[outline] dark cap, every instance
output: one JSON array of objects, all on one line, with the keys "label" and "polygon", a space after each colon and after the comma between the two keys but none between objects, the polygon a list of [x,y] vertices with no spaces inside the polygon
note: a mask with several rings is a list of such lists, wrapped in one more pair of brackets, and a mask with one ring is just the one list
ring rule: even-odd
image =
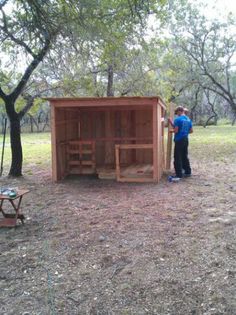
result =
[{"label": "dark cap", "polygon": [[179,106],[175,109],[175,113],[176,115],[179,111],[183,113],[184,111],[184,107],[183,106]]}]

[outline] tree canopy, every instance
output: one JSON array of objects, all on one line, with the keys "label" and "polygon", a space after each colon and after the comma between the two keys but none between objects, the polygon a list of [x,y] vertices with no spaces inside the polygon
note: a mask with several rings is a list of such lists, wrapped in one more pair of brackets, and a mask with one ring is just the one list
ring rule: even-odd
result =
[{"label": "tree canopy", "polygon": [[[12,162],[9,175],[18,176],[22,175],[22,151],[20,135],[20,121],[33,105],[34,96],[24,93],[32,80],[34,71],[51,50],[51,58],[57,57],[56,51],[69,44],[77,51],[85,46],[89,56],[95,44],[96,52],[99,52],[100,62],[107,64],[108,81],[107,90],[107,95],[113,95],[114,58],[119,49],[133,32],[140,32],[145,25],[149,13],[161,15],[165,1],[121,0],[80,1],[70,0],[47,1],[41,0],[21,0],[11,1],[6,0],[0,2],[0,53],[2,57],[0,75],[0,97],[4,101],[5,107],[10,123],[10,130],[12,157]],[[26,101],[25,105],[18,112],[16,106],[16,100],[22,96]],[[53,80],[49,79],[51,86]]]}]

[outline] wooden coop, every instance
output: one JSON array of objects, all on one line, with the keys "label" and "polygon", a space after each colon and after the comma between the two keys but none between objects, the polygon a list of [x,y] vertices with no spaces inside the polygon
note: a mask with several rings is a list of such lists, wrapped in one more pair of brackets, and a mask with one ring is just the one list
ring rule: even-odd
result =
[{"label": "wooden coop", "polygon": [[115,179],[121,182],[158,182],[162,175],[164,167],[164,116],[166,107],[163,101],[158,97],[105,97],[103,98],[48,98],[51,106],[52,154],[52,176],[54,181],[58,181],[70,175],[93,174],[100,178]]}]

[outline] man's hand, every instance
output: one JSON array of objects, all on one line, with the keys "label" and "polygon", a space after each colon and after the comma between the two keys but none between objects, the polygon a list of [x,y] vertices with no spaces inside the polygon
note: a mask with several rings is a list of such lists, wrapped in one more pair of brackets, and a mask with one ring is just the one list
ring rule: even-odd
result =
[{"label": "man's hand", "polygon": [[172,119],[170,118],[168,118],[168,122],[174,129],[174,124]]}]

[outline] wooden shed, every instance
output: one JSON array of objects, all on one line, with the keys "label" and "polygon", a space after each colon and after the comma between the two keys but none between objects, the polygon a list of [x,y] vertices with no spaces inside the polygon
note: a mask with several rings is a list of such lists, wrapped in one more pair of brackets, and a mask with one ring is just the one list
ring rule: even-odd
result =
[{"label": "wooden shed", "polygon": [[162,175],[164,167],[164,116],[166,107],[163,101],[158,97],[106,97],[102,98],[49,98],[51,109],[52,151],[52,175],[54,182],[73,174],[93,174],[101,178],[111,178],[123,182],[158,182]]}]

